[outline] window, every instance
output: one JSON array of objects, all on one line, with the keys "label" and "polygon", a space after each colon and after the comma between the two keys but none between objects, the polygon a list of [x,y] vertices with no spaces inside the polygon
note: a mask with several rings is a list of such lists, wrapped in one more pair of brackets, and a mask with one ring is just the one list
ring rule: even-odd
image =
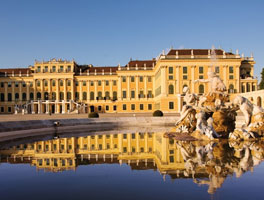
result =
[{"label": "window", "polygon": [[183,68],[183,74],[187,74],[187,67],[185,65]]},{"label": "window", "polygon": [[174,102],[169,102],[169,109],[174,109]]},{"label": "window", "polygon": [[202,85],[199,85],[199,94],[203,94],[204,92],[204,85],[200,84]]},{"label": "window", "polygon": [[138,77],[140,78],[140,82],[143,82],[143,76]]},{"label": "window", "polygon": [[34,98],[34,94],[32,93],[30,93],[30,100],[33,100]]},{"label": "window", "polygon": [[92,80],[90,83],[90,86],[94,86],[94,82]]},{"label": "window", "polygon": [[22,87],[26,87],[26,83],[24,82],[22,82]]},{"label": "window", "polygon": [[173,67],[169,67],[169,74],[173,74]]},{"label": "window", "polygon": [[148,82],[151,82],[152,81],[152,77],[150,76],[148,76]]},{"label": "window", "polygon": [[123,104],[123,110],[126,110],[127,109],[126,104]]},{"label": "window", "polygon": [[71,98],[71,92],[67,92],[67,100],[70,100]]},{"label": "window", "polygon": [[234,76],[233,75],[229,75],[229,79],[233,80],[234,78]]},{"label": "window", "polygon": [[100,90],[98,93],[98,100],[101,100],[102,98],[102,92]]},{"label": "window", "polygon": [[124,76],[122,76],[122,82],[126,82],[126,77]]},{"label": "window", "polygon": [[67,86],[71,86],[71,80],[68,80],[67,82]]},{"label": "window", "polygon": [[26,93],[22,93],[22,100],[25,101],[26,101]]},{"label": "window", "polygon": [[234,86],[235,85],[231,84],[229,86],[229,93],[234,93]]},{"label": "window", "polygon": [[102,83],[99,79],[98,84],[99,87],[100,85],[101,87]]},{"label": "window", "polygon": [[37,87],[40,87],[40,82],[41,81],[37,80]]},{"label": "window", "polygon": [[11,87],[12,83],[11,85],[11,82],[8,82],[8,87]]},{"label": "window", "polygon": [[1,107],[1,112],[4,112],[4,107]]},{"label": "window", "polygon": [[105,100],[111,99],[110,98],[110,94],[107,90],[105,93]]},{"label": "window", "polygon": [[60,66],[60,72],[63,72],[64,71],[64,67],[62,66]]},{"label": "window", "polygon": [[203,68],[201,65],[199,68],[199,72],[200,74],[204,73]]},{"label": "window", "polygon": [[105,82],[106,86],[110,85],[109,84],[109,81],[107,79]]},{"label": "window", "polygon": [[187,78],[187,75],[183,75],[183,80],[187,80],[188,76]]},{"label": "window", "polygon": [[44,80],[44,86],[47,87],[48,85],[48,81],[46,80]]},{"label": "window", "polygon": [[8,112],[10,113],[12,111],[11,107],[8,107]]},{"label": "window", "polygon": [[41,72],[41,67],[39,65],[37,68],[37,72]]},{"label": "window", "polygon": [[229,73],[233,73],[234,71],[233,70],[233,66],[230,66],[229,69]]},{"label": "window", "polygon": [[152,98],[152,92],[153,91],[149,90],[147,96],[148,98]]},{"label": "window", "polygon": [[4,93],[1,93],[0,96],[0,101],[3,101],[1,102],[5,101],[5,98]]},{"label": "window", "polygon": [[144,94],[143,90],[141,90],[139,96],[139,98],[144,98]]},{"label": "window", "polygon": [[48,72],[48,66],[45,66],[44,68],[44,72]]},{"label": "window", "polygon": [[131,92],[131,98],[135,98],[135,91],[133,89]]},{"label": "window", "polygon": [[19,98],[19,93],[15,93],[15,100],[18,100]]},{"label": "window", "polygon": [[220,73],[220,69],[219,66],[216,66],[215,69],[215,73]]},{"label": "window", "polygon": [[8,101],[12,101],[12,94],[10,93],[8,93]]},{"label": "window", "polygon": [[63,87],[63,80],[60,80],[59,82],[61,87],[62,85]]},{"label": "window", "polygon": [[135,80],[134,76],[131,76],[131,82],[134,82]]},{"label": "window", "polygon": [[123,94],[123,98],[126,98],[126,91],[123,91],[122,94]]},{"label": "window", "polygon": [[115,104],[113,107],[114,112],[115,111],[117,110],[117,106]]},{"label": "window", "polygon": [[41,99],[41,93],[39,91],[37,94],[37,99]]},{"label": "window", "polygon": [[56,86],[56,81],[54,80],[52,80],[52,86],[56,87],[54,86]]},{"label": "window", "polygon": [[1,88],[5,87],[4,86],[4,82],[1,82]]},{"label": "window", "polygon": [[79,82],[77,81],[75,81],[75,86],[79,86]]},{"label": "window", "polygon": [[203,75],[199,75],[199,79],[203,79],[204,78]]},{"label": "window", "polygon": [[19,83],[17,82],[15,82],[15,87],[19,87]]},{"label": "window", "polygon": [[86,81],[83,81],[83,86],[86,86]]},{"label": "window", "polygon": [[83,92],[83,100],[87,100],[87,92]]},{"label": "window", "polygon": [[131,110],[135,110],[135,104],[131,104]]},{"label": "window", "polygon": [[174,94],[174,86],[173,85],[169,85],[169,94]]},{"label": "window", "polygon": [[64,100],[64,93],[62,92],[59,93],[60,100]]},{"label": "window", "polygon": [[152,104],[148,104],[148,110],[152,110]]},{"label": "window", "polygon": [[140,104],[140,110],[144,110],[144,104]]},{"label": "window", "polygon": [[71,66],[67,66],[67,71],[70,72],[71,72]]},{"label": "window", "polygon": [[75,99],[78,100],[79,100],[79,92],[75,92]]},{"label": "window", "polygon": [[113,82],[114,87],[115,86],[116,86],[117,83],[115,79]]},{"label": "window", "polygon": [[[102,106],[98,106],[98,111],[102,111]],[[99,134],[99,139],[101,137]]]},{"label": "window", "polygon": [[113,100],[117,100],[117,92],[115,90],[113,93]]},{"label": "window", "polygon": [[109,107],[110,106],[106,105],[106,111],[109,111]]},{"label": "window", "polygon": [[52,92],[52,100],[56,100],[56,93],[54,92]]},{"label": "window", "polygon": [[94,100],[94,92],[90,92],[90,100]]},{"label": "window", "polygon": [[52,66],[52,72],[56,72],[56,66]]}]

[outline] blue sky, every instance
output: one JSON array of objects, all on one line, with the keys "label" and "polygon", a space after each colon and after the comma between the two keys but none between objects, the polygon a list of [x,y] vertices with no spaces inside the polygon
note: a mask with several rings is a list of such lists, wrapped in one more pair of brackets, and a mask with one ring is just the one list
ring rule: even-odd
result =
[{"label": "blue sky", "polygon": [[216,48],[221,47],[227,51],[239,49],[240,53],[244,52],[247,57],[253,52],[256,62],[255,75],[259,76],[260,71],[264,66],[264,15],[263,11],[264,1],[260,0],[231,0],[227,1],[197,0],[123,0],[23,0],[0,0],[0,68],[19,67],[26,67],[33,64],[35,59],[40,60],[48,60],[52,58],[74,59],[80,64],[92,64],[98,66],[114,66],[118,64],[124,65],[131,59],[150,59],[157,56],[164,49],[168,49],[172,46],[176,48],[211,48],[213,44]]}]

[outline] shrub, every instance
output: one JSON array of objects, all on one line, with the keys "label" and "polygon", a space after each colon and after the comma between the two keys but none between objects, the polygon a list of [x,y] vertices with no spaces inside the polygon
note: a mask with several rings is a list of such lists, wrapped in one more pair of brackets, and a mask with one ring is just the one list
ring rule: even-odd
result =
[{"label": "shrub", "polygon": [[162,117],[163,116],[163,112],[159,110],[157,110],[153,112],[153,116],[156,117]]},{"label": "shrub", "polygon": [[99,114],[96,112],[92,112],[88,114],[88,118],[99,118]]}]

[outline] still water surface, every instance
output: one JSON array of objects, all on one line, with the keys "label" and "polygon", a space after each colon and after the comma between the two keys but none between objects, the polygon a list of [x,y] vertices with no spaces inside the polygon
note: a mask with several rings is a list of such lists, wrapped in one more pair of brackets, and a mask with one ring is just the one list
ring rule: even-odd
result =
[{"label": "still water surface", "polygon": [[53,139],[52,137],[27,139],[4,142],[0,143],[0,188],[1,200],[12,199],[87,199],[263,199],[264,179],[264,166],[262,162],[264,157],[264,141],[252,142],[180,142],[163,137],[163,133],[136,133],[128,134],[102,134],[73,137],[69,136]]}]

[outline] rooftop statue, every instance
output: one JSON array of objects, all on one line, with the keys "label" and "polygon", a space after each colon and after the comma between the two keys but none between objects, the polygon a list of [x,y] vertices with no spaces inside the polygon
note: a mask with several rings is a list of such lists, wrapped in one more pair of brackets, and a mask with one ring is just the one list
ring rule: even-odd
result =
[{"label": "rooftop statue", "polygon": [[[244,97],[238,96],[230,103],[230,97],[226,91],[226,87],[221,79],[213,72],[208,72],[208,79],[195,80],[194,82],[209,82],[209,93],[202,95],[191,93],[188,87],[183,88],[184,100],[185,104],[182,109],[180,116],[171,132],[164,135],[166,136],[178,139],[184,139],[213,140],[218,138],[247,139],[264,135],[264,110],[261,108],[253,104]],[[244,115],[246,123],[242,129],[235,129],[236,123],[236,116],[239,109]]]}]

